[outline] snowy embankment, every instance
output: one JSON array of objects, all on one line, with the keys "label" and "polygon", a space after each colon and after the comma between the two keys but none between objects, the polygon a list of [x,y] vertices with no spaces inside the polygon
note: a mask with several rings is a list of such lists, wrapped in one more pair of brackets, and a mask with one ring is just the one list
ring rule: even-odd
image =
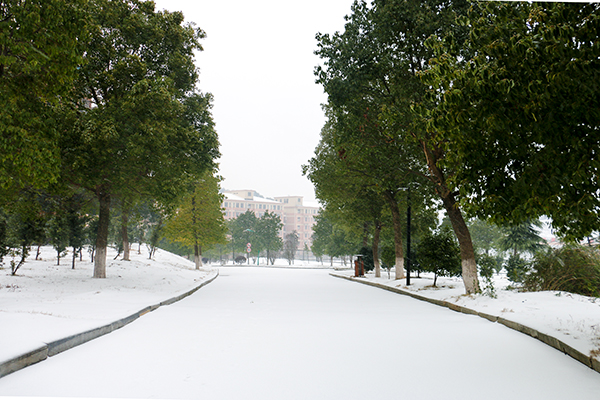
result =
[{"label": "snowy embankment", "polygon": [[57,265],[56,252],[50,247],[42,247],[40,260],[35,260],[35,248],[28,259],[18,271],[16,276],[11,276],[10,257],[4,257],[5,266],[0,271],[0,336],[2,340],[0,347],[0,363],[38,348],[48,343],[110,324],[139,312],[149,306],[154,306],[189,292],[215,276],[219,272],[211,268],[196,270],[193,262],[158,249],[153,260],[148,259],[148,253],[143,246],[139,255],[136,247],[131,252],[131,261],[113,260],[117,253],[112,249],[108,250],[106,279],[93,279],[93,266],[86,252],[83,262],[77,261],[75,269],[71,269],[70,255],[59,261],[61,265]]},{"label": "snowy embankment", "polygon": [[[535,337],[537,332],[550,336],[539,340],[552,342],[554,338],[583,354],[584,360],[578,360],[600,372],[600,298],[582,296],[565,292],[520,292],[510,289],[510,283],[505,276],[499,275],[494,279],[495,298],[485,294],[466,296],[462,279],[438,277],[436,287],[433,287],[433,274],[421,274],[421,278],[411,277],[411,286],[406,286],[406,279],[395,280],[384,271],[378,279],[372,271],[363,278],[352,278],[358,281],[373,283],[442,302],[450,304],[443,304],[460,312],[463,306],[466,312],[474,311],[489,319],[502,318],[504,324],[518,330],[522,330]],[[353,277],[355,271],[345,270],[333,274],[347,277]],[[551,343],[554,346],[568,353],[567,348],[559,343]],[[515,322],[522,326],[511,326],[510,322]],[[577,359],[576,354],[569,354]]]}]

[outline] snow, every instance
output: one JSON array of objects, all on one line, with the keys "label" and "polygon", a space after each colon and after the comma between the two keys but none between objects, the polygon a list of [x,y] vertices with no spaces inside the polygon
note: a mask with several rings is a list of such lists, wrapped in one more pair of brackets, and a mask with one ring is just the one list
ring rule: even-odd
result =
[{"label": "snow", "polygon": [[[415,299],[333,277],[321,264],[296,261],[291,269],[283,259],[279,268],[223,266],[215,281],[173,305],[161,307],[121,329],[0,379],[0,399],[27,399],[22,396],[85,398],[235,399],[240,398],[285,399],[395,399],[404,397],[414,399],[597,399],[600,392],[600,374],[539,341],[476,316],[459,313]],[[69,263],[56,267],[52,252],[46,249],[42,261],[29,261],[14,278],[8,269],[0,270],[0,361],[49,340],[111,322],[187,291],[214,276],[217,267],[196,271],[192,262],[159,250],[154,261],[132,252],[132,262],[110,261],[105,280],[92,279],[92,264],[84,260],[71,271]],[[438,278],[439,289],[428,288],[432,279],[414,279],[408,289],[404,282],[385,278],[365,278],[491,313],[495,313],[569,340],[580,349],[598,349],[599,302],[594,299],[562,293],[519,293],[502,289],[503,281],[497,282],[497,300],[486,296],[464,296],[460,280]],[[352,274],[347,270],[334,273]]]},{"label": "snow", "polygon": [[[137,312],[150,305],[156,304],[191,290],[216,273],[210,269],[196,271],[194,263],[170,253],[158,249],[153,260],[149,260],[147,251],[144,247],[139,255],[135,245],[130,254],[131,261],[113,260],[117,252],[109,248],[107,260],[107,279],[92,279],[93,267],[88,254],[84,254],[84,262],[76,262],[75,270],[71,269],[71,256],[61,258],[60,265],[56,265],[56,252],[50,247],[42,247],[41,260],[35,260],[35,248],[26,263],[17,271],[17,276],[11,276],[10,266],[0,270],[0,336],[2,340],[0,347],[0,362],[4,361],[34,349],[45,343],[108,324]],[[5,265],[11,260],[7,256]]]},{"label": "snow", "polygon": [[[477,311],[513,321],[554,337],[588,356],[594,351],[595,358],[600,361],[600,299],[560,291],[524,292],[510,289],[510,281],[503,275],[495,275],[494,282],[496,299],[486,294],[466,296],[462,278],[438,277],[436,287],[432,287],[434,275],[425,273],[419,278],[411,277],[411,286],[406,286],[406,279],[398,281],[388,278],[386,271],[382,271],[381,278],[375,278],[373,270],[362,279],[416,293],[422,296],[445,301]],[[344,275],[352,276],[354,271],[344,271]],[[485,283],[480,279],[480,283],[483,289]]]}]

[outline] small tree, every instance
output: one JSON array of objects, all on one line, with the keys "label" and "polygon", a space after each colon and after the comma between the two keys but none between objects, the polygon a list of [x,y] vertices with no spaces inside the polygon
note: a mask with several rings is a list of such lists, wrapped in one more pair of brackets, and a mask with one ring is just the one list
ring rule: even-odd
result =
[{"label": "small tree", "polygon": [[66,250],[69,243],[69,229],[67,219],[65,214],[61,212],[56,214],[48,221],[48,236],[52,245],[57,253],[57,265],[60,265],[60,258],[66,255]]},{"label": "small tree", "polygon": [[434,272],[434,279],[433,286],[436,286],[438,276],[461,276],[461,265],[460,250],[449,229],[443,227],[439,232],[425,236],[421,241],[419,245],[419,259],[421,267],[424,271]]},{"label": "small tree", "polygon": [[288,261],[289,265],[293,264],[293,263],[298,246],[299,242],[299,237],[297,232],[293,231],[292,233],[285,235],[284,247],[284,256]]},{"label": "small tree", "polygon": [[280,217],[276,214],[266,211],[257,222],[256,230],[256,234],[259,244],[260,249],[256,250],[264,249],[267,253],[267,264],[270,260],[272,266],[273,265],[276,257],[272,257],[281,250],[283,246],[282,239],[278,236],[283,226]]},{"label": "small tree", "polygon": [[166,221],[164,234],[170,240],[194,248],[194,260],[197,270],[202,266],[202,247],[225,242],[226,226],[221,208],[222,197],[219,193],[219,178],[209,170],[198,183],[192,192],[186,195],[174,215]]}]

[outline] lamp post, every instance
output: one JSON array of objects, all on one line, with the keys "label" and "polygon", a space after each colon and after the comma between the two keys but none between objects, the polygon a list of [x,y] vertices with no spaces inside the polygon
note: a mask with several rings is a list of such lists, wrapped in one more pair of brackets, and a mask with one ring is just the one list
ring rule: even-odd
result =
[{"label": "lamp post", "polygon": [[406,286],[410,285],[410,267],[411,261],[410,256],[411,234],[411,213],[410,190],[410,184],[407,191],[407,246],[406,269],[406,275],[407,273],[406,282]]}]

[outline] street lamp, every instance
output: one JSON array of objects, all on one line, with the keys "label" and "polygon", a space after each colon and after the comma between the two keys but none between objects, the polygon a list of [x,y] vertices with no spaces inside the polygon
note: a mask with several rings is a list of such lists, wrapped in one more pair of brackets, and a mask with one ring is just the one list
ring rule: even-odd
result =
[{"label": "street lamp", "polygon": [[406,267],[406,271],[407,275],[406,280],[406,286],[410,285],[410,267],[411,261],[410,256],[411,234],[411,213],[410,190],[410,184],[407,191],[407,248]]}]

